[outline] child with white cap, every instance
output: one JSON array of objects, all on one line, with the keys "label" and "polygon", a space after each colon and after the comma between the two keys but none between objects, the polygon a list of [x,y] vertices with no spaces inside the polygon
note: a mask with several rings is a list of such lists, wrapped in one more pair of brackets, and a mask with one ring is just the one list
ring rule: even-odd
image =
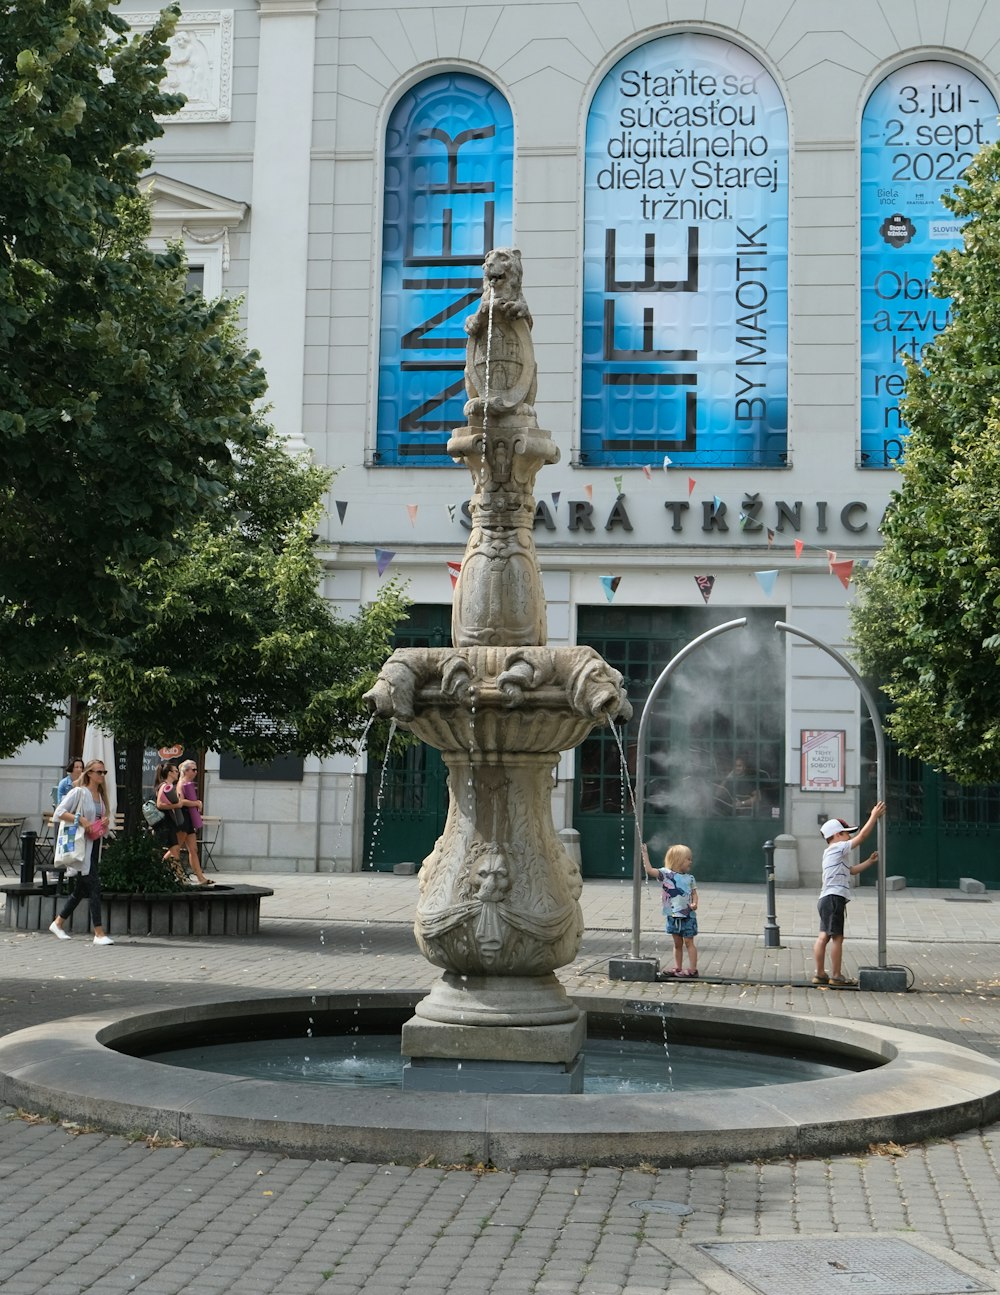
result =
[{"label": "child with white cap", "polygon": [[[855,986],[858,982],[842,973],[845,909],[850,897],[850,879],[878,861],[877,850],[866,859],[852,865],[849,861],[850,851],[859,847],[876,826],[878,820],[885,812],[885,803],[880,801],[874,806],[868,819],[862,827],[851,826],[842,819],[829,819],[821,827],[821,833],[827,843],[822,862],[822,886],[818,904],[820,931],[814,947],[815,969],[813,984],[836,987]],[[830,948],[831,974],[826,973],[826,954],[827,944]]]}]

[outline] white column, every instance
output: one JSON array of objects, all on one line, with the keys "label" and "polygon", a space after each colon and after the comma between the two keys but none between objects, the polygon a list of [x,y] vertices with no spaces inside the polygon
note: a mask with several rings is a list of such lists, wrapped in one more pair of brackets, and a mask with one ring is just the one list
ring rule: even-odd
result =
[{"label": "white column", "polygon": [[303,434],[303,389],[314,67],[317,0],[258,0],[260,21],[251,214],[251,247],[249,271],[247,332],[250,343],[260,351],[268,379],[273,424],[294,452],[307,449]]}]

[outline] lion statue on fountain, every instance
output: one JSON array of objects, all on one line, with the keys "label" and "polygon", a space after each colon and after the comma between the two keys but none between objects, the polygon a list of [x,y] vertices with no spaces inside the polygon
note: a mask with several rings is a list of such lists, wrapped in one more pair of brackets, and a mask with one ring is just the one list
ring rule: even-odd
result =
[{"label": "lion statue on fountain", "polygon": [[537,371],[531,335],[533,320],[522,290],[522,267],[520,250],[514,248],[497,248],[488,253],[483,266],[483,291],[476,312],[466,318],[464,327],[468,335],[465,382],[468,399],[464,412],[468,418],[488,417],[495,425],[496,419],[534,420],[533,403],[537,385]]}]

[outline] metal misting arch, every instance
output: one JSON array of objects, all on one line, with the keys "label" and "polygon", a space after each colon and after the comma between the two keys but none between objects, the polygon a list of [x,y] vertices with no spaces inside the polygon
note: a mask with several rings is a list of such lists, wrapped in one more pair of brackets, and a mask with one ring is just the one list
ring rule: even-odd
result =
[{"label": "metal misting arch", "polygon": [[[747,617],[741,617],[716,626],[693,639],[670,660],[653,685],[644,704],[637,736],[636,771],[634,798],[635,816],[631,958],[639,959],[642,880],[643,876],[642,855],[645,791],[645,764],[653,706],[675,670],[686,658],[708,641],[728,631],[747,626]],[[885,800],[885,737],[874,698],[861,676],[841,653],[809,633],[782,621],[776,621],[775,629],[804,639],[832,656],[855,682],[867,707],[875,733],[877,766],[876,773],[877,800]],[[886,968],[886,829],[884,815],[877,823],[878,870],[877,875],[877,932],[879,968]]]}]

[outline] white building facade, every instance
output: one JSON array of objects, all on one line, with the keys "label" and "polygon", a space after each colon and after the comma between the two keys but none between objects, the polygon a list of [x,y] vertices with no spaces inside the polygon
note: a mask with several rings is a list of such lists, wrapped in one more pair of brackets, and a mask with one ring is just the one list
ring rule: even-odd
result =
[{"label": "white building facade", "polygon": [[[181,238],[208,294],[245,295],[247,332],[269,375],[273,420],[290,445],[337,469],[323,540],[330,598],[348,614],[394,575],[405,582],[416,607],[400,641],[447,642],[453,573],[465,547],[469,478],[443,448],[462,415],[463,320],[479,300],[482,254],[495,244],[520,248],[539,370],[536,409],[562,456],[538,476],[535,536],[549,607],[549,641],[594,643],[625,675],[636,709],[674,652],[714,624],[748,618],[678,667],[651,731],[649,834],[658,845],[690,840],[705,881],[761,877],[763,841],[783,834],[803,885],[817,879],[821,845],[816,822],[835,814],[856,822],[875,797],[870,731],[856,685],[832,658],[802,638],[774,630],[780,620],[847,652],[854,569],[872,556],[906,440],[898,409],[903,361],[945,324],[948,304],[928,295],[932,255],[961,239],[941,201],[981,143],[996,138],[1000,67],[1000,6],[953,0],[885,6],[849,0],[831,8],[805,0],[535,0],[531,3],[381,3],[376,0],[235,0],[230,9],[186,8],[171,50],[170,83],[189,99],[157,144],[152,183],[155,239]],[[310,761],[282,777],[205,762],[205,801],[225,826],[215,856],[223,867],[330,871],[418,862],[440,830],[445,788],[438,758],[422,751],[385,771],[347,760]],[[959,873],[999,882],[997,789],[962,789],[893,754],[889,869],[916,884],[952,884]],[[605,733],[559,762],[554,802],[557,824],[578,830],[585,875],[626,876],[632,868],[617,746]],[[70,739],[59,731],[0,771],[6,803],[39,814]],[[137,27],[153,15],[127,0],[120,11]],[[624,735],[633,770],[637,718]]]}]

